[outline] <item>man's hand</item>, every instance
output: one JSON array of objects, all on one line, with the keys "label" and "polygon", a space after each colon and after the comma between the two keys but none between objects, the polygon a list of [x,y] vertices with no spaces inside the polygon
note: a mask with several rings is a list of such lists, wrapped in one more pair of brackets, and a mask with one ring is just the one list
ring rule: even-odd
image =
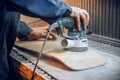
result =
[{"label": "man's hand", "polygon": [[[28,37],[28,40],[39,40],[37,39],[43,38],[44,39],[45,38],[47,33],[47,29],[33,29],[33,30]],[[56,40],[57,39],[57,35],[53,32],[51,31],[48,37],[48,40]]]},{"label": "man's hand", "polygon": [[72,12],[70,16],[76,19],[77,29],[80,30],[81,26],[80,25],[80,21],[82,21],[82,23],[85,30],[89,22],[89,15],[87,11],[83,9],[81,9],[77,7],[70,7],[72,8]]}]

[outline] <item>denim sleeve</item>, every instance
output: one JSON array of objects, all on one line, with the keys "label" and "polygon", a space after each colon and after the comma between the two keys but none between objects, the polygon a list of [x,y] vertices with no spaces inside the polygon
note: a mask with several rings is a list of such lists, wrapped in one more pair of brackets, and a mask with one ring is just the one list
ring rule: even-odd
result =
[{"label": "denim sleeve", "polygon": [[17,29],[17,37],[22,41],[28,40],[28,37],[33,30],[32,29],[29,25],[22,21],[21,20]]},{"label": "denim sleeve", "polygon": [[34,17],[40,18],[46,21],[48,20],[48,21],[57,19],[57,18],[69,16],[70,15],[72,11],[70,7],[66,4],[60,0],[7,0],[7,6],[8,6],[7,8],[8,10],[17,11],[23,14]]}]

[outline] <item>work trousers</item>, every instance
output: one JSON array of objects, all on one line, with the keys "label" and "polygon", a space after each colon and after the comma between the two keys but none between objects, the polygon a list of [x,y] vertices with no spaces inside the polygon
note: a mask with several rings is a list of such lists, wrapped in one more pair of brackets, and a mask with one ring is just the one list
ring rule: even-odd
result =
[{"label": "work trousers", "polygon": [[19,26],[20,14],[19,13],[13,12],[7,12],[5,15],[4,20],[1,26],[0,27],[0,80],[8,80],[7,77],[8,79],[9,71],[10,71],[9,68],[9,63],[10,65],[9,59],[9,55],[14,44],[14,43],[16,36],[17,33],[16,28],[18,24]]}]

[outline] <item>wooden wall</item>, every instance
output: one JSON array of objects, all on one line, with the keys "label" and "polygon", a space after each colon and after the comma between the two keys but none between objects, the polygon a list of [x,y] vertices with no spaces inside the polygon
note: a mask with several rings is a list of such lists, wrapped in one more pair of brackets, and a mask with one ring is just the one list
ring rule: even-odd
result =
[{"label": "wooden wall", "polygon": [[89,12],[90,16],[90,21],[88,29],[91,31],[92,31],[92,33],[103,36],[116,39],[119,40],[120,40],[120,0],[63,0],[67,3],[71,5],[79,7],[85,9]]}]

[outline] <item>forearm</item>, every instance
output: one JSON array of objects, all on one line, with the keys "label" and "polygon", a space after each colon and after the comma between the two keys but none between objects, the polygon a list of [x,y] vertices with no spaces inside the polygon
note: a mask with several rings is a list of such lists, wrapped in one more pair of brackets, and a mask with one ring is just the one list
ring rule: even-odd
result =
[{"label": "forearm", "polygon": [[7,7],[8,5],[8,10],[17,11],[21,13],[29,16],[36,17],[46,20],[51,21],[49,20],[54,20],[61,17],[65,16],[69,16],[71,13],[71,8],[67,5],[59,0],[8,0]]}]

